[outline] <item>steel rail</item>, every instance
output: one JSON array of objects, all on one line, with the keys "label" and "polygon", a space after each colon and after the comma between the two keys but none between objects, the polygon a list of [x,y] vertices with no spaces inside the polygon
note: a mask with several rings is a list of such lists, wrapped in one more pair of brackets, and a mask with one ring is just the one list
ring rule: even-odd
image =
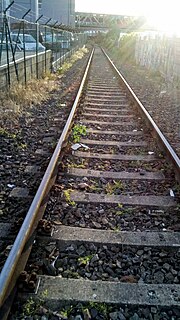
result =
[{"label": "steel rail", "polygon": [[152,135],[154,135],[159,143],[159,147],[163,150],[172,164],[174,168],[176,174],[176,178],[179,183],[180,181],[180,159],[175,152],[159,128],[146,109],[133,91],[126,80],[121,74],[103,48],[101,49],[109,61],[111,65],[116,72],[117,76],[118,75],[121,82],[130,96],[132,102],[136,105],[142,116],[148,126],[152,131]]},{"label": "steel rail", "polygon": [[[59,156],[63,146],[63,144],[68,134],[80,98],[92,59],[94,50],[92,50],[80,87],[71,111],[56,148],[48,166],[44,176],[32,203],[30,207],[12,248],[0,275],[0,319],[6,319],[4,315],[8,304],[8,299],[14,289],[16,281],[19,275],[20,271],[22,271],[21,265],[25,266],[28,257],[30,252],[29,248],[32,244],[33,235],[38,223],[38,221],[42,216],[42,207],[44,208],[46,201],[47,193],[50,189],[50,185],[55,176],[54,174],[57,167]],[[173,164],[175,168],[178,180],[180,181],[180,160],[162,133],[145,108],[130,87],[125,79],[120,73],[104,50],[102,50],[109,61],[130,96],[133,103],[138,106],[144,119],[160,143],[160,145],[166,153]],[[23,261],[23,253],[26,252],[26,256]]]},{"label": "steel rail", "polygon": [[[72,121],[76,111],[77,107],[87,76],[92,60],[94,49],[93,49],[90,55],[83,77],[75,100],[68,118],[55,150],[52,156],[48,166],[38,189],[31,205],[28,211],[24,221],[16,238],[13,246],[5,263],[0,275],[0,319],[6,319],[7,315],[4,315],[8,307],[7,305],[9,300],[9,297],[13,291],[17,280],[19,275],[22,270],[17,271],[22,258],[23,252],[27,250],[27,245],[30,241],[32,245],[32,236],[36,227],[38,223],[37,218],[42,219],[39,216],[39,212],[44,204],[45,199],[47,195],[47,191],[52,178],[59,158],[60,153],[63,147],[63,144],[68,134],[69,128],[71,127]],[[24,267],[30,253],[30,249],[26,259],[22,262]]]}]

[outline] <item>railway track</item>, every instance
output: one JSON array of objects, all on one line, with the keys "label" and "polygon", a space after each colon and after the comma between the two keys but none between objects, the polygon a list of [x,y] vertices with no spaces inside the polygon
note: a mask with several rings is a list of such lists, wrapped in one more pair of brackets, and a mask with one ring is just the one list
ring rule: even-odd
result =
[{"label": "railway track", "polygon": [[[135,95],[104,53],[97,47],[90,57],[84,77],[70,115],[44,177],[30,208],[1,274],[0,280],[1,302],[1,318],[6,319],[16,288],[21,288],[18,299],[26,301],[25,305],[27,313],[27,301],[31,301],[32,313],[21,316],[22,310],[11,311],[10,319],[23,319],[30,315],[34,319],[76,319],[180,319],[180,289],[179,285],[180,275],[180,235],[179,231],[180,219],[179,197],[180,161],[158,128]],[[43,308],[35,307],[36,301],[41,301]],[[44,214],[44,220],[40,220]]]}]

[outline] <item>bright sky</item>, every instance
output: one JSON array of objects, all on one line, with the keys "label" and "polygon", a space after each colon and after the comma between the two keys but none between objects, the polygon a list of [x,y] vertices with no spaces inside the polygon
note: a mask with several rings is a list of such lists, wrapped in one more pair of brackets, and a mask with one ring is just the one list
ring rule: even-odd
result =
[{"label": "bright sky", "polygon": [[149,22],[163,29],[163,30],[174,31],[176,30],[180,31],[180,20],[179,16],[180,8],[180,0],[75,0],[76,7],[76,11],[84,12],[103,13],[126,15],[146,16]]},{"label": "bright sky", "polygon": [[125,15],[137,14],[140,15],[144,12],[142,8],[145,8],[145,4],[146,0],[110,0],[112,1],[106,0],[75,0],[76,7],[76,11],[88,12],[101,13],[120,14]]}]

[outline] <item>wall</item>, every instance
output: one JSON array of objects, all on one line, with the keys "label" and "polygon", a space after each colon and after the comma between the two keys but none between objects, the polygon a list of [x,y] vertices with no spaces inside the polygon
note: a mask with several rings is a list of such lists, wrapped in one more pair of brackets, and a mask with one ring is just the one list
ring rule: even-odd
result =
[{"label": "wall", "polygon": [[[37,68],[36,66],[38,65],[38,76],[40,78],[44,75],[45,71],[50,71],[51,67],[51,51],[49,50],[47,51],[46,52],[46,64],[45,61],[45,53],[39,53],[38,56],[38,64],[37,64],[36,56],[27,57],[26,60],[26,71],[27,81],[33,78],[36,78],[37,74]],[[0,67],[0,87],[1,91],[4,88],[8,88],[9,84],[8,79],[8,68],[7,66]],[[20,83],[24,83],[25,82],[24,61],[23,59],[19,59],[16,63],[17,63],[18,74]],[[14,65],[11,61],[10,65],[10,74],[9,72],[10,77],[10,81],[11,85],[17,83],[17,79]]]}]

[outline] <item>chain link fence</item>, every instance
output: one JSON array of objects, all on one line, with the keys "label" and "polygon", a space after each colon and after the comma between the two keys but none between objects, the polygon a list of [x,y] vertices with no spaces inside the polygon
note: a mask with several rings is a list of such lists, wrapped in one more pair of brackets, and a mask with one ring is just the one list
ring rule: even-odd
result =
[{"label": "chain link fence", "polygon": [[57,22],[49,24],[51,19],[48,19],[46,23],[40,24],[38,20],[34,23],[25,20],[25,16],[28,14],[28,10],[21,20],[8,15],[5,10],[1,17],[0,26],[0,88],[9,87],[16,82],[26,83],[32,78],[39,78],[48,72],[56,71],[64,63],[65,59],[70,57],[74,52],[85,45],[87,38],[86,34],[78,32],[67,26],[57,25]]}]

